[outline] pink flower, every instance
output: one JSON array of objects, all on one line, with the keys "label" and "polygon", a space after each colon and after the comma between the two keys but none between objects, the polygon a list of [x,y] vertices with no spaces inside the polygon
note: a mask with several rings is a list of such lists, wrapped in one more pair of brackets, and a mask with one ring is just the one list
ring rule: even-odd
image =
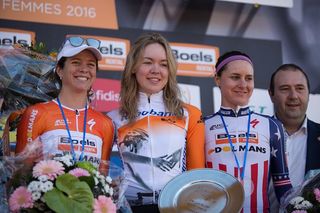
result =
[{"label": "pink flower", "polygon": [[315,196],[316,200],[320,203],[320,189],[319,188],[315,188],[314,191]]},{"label": "pink flower", "polygon": [[33,177],[38,177],[42,175],[43,175],[47,176],[49,180],[53,180],[58,176],[65,173],[64,170],[63,164],[57,161],[53,160],[43,160],[36,164],[33,169]]},{"label": "pink flower", "polygon": [[94,213],[116,213],[116,206],[113,202],[110,197],[108,197],[100,195],[97,199],[94,200]]},{"label": "pink flower", "polygon": [[12,193],[9,199],[9,204],[10,210],[14,212],[18,212],[21,208],[32,208],[33,206],[32,193],[29,191],[28,191],[26,187],[22,186],[20,186]]},{"label": "pink flower", "polygon": [[74,169],[70,171],[69,170],[69,174],[70,174],[76,177],[86,176],[90,176],[90,174],[87,170],[80,168],[76,168]]}]

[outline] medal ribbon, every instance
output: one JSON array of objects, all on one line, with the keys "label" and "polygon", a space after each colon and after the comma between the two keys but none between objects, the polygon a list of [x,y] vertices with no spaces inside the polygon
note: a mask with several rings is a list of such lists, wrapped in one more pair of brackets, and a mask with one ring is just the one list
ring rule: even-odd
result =
[{"label": "medal ribbon", "polygon": [[[68,139],[70,143],[71,151],[72,156],[74,161],[76,162],[76,155],[74,151],[74,148],[72,139],[70,131],[68,125],[66,117],[60,101],[59,98],[60,97],[57,97],[57,101],[65,124],[68,135]],[[86,129],[87,111],[87,105],[86,103],[85,110],[84,120],[83,129],[83,137],[81,153],[79,157],[79,161],[81,161],[83,160],[84,152],[85,137],[86,133]]]},{"label": "medal ribbon", "polygon": [[234,146],[232,142],[231,137],[228,130],[224,119],[222,114],[220,112],[219,114],[223,123],[225,131],[226,131],[228,138],[229,144],[230,146],[235,159],[235,161],[239,170],[241,172],[240,177],[242,181],[244,178],[246,162],[247,158],[248,146],[249,137],[250,129],[250,121],[251,115],[250,110],[248,116],[247,128],[246,137],[246,141],[244,157],[243,164],[242,169],[243,167],[242,171],[241,171],[239,161],[236,155],[234,150]]}]

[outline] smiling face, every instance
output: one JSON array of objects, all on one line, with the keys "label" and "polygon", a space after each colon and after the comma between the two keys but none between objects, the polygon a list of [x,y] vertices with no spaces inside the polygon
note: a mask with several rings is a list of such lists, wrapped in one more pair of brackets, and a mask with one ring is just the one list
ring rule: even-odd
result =
[{"label": "smiling face", "polygon": [[67,58],[65,62],[63,67],[57,67],[57,72],[62,82],[62,90],[67,91],[74,93],[80,93],[87,94],[87,92],[91,87],[96,77],[97,64],[97,60],[90,50],[85,50],[72,57]]},{"label": "smiling face", "polygon": [[298,70],[291,70],[281,71],[281,70],[274,76],[274,94],[270,95],[272,102],[273,102],[277,117],[283,122],[289,120],[296,120],[302,122],[305,116],[308,105],[309,97],[309,93],[308,88],[307,81],[304,75]]},{"label": "smiling face", "polygon": [[139,87],[139,91],[145,93],[149,96],[160,91],[164,88],[168,81],[168,73],[169,75],[168,67],[168,63],[165,50],[163,46],[158,43],[154,43],[146,46],[142,54],[139,62],[135,72],[136,77]]},{"label": "smiling face", "polygon": [[221,76],[215,76],[216,85],[220,87],[222,100],[221,103],[222,106],[227,107],[234,109],[237,109],[238,106],[243,106],[247,105],[252,94],[254,87],[254,79],[253,75],[254,73],[252,65],[248,62],[243,60],[235,60],[227,64],[225,69],[222,71]]}]

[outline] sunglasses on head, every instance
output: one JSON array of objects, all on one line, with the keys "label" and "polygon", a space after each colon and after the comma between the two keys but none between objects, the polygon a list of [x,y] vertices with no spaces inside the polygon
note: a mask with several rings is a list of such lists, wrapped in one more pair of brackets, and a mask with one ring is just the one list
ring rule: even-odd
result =
[{"label": "sunglasses on head", "polygon": [[75,37],[68,37],[67,39],[70,43],[72,46],[77,47],[78,47],[85,43],[89,46],[90,46],[94,47],[98,49],[100,46],[101,41],[93,38],[84,38],[77,36],[73,36]]}]

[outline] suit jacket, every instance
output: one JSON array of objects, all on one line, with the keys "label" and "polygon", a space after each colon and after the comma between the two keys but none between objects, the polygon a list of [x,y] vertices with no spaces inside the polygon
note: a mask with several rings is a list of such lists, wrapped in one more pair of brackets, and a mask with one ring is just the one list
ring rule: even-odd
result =
[{"label": "suit jacket", "polygon": [[305,174],[310,170],[320,169],[320,124],[314,122],[308,119],[307,122],[307,152],[306,163]]}]

